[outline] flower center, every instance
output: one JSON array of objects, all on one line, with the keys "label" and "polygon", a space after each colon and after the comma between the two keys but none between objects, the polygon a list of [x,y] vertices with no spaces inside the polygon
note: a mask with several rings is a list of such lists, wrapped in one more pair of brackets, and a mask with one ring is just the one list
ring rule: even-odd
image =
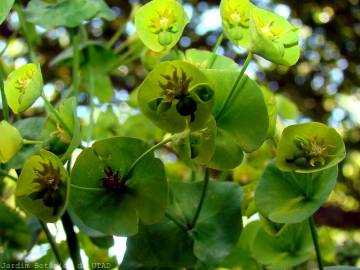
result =
[{"label": "flower center", "polygon": [[124,185],[119,175],[119,171],[114,172],[111,167],[108,167],[104,169],[105,177],[101,178],[102,182],[102,185],[106,190],[114,192],[114,191],[117,192],[121,191],[124,189]]}]

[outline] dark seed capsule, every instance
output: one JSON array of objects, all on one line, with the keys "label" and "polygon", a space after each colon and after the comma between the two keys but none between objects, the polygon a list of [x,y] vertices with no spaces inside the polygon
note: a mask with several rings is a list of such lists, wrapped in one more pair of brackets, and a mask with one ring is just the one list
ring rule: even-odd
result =
[{"label": "dark seed capsule", "polygon": [[193,115],[194,113],[197,109],[197,105],[195,101],[190,97],[185,97],[181,99],[180,99],[176,106],[176,108],[179,114],[180,114],[183,116]]}]

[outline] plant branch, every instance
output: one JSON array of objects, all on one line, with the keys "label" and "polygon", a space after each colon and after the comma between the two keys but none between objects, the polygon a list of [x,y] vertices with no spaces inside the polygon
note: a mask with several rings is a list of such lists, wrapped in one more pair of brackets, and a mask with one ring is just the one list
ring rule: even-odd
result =
[{"label": "plant branch", "polygon": [[42,228],[45,233],[49,243],[50,243],[51,248],[56,258],[56,259],[62,270],[66,270],[65,265],[62,260],[60,255],[57,249],[57,248],[56,244],[47,226],[43,221],[39,220],[40,224]]},{"label": "plant branch", "polygon": [[80,57],[80,53],[79,49],[80,39],[79,29],[71,29],[72,45],[73,52],[72,67],[72,91],[73,95],[77,98],[79,91],[79,87],[80,81],[79,77]]},{"label": "plant branch", "polygon": [[66,238],[70,254],[72,260],[74,265],[74,269],[83,269],[80,253],[80,248],[78,240],[76,234],[74,230],[74,226],[70,216],[66,210],[61,219],[66,234]]},{"label": "plant branch", "polygon": [[322,261],[319,244],[318,239],[318,237],[316,229],[316,225],[315,225],[313,216],[311,216],[308,221],[309,221],[309,224],[311,232],[312,239],[315,251],[316,251],[316,255],[318,264],[319,270],[323,270],[324,269],[323,266]]},{"label": "plant branch", "polygon": [[237,88],[238,88],[240,82],[241,82],[247,68],[252,58],[252,52],[249,52],[246,59],[244,64],[233,85],[232,89],[231,89],[229,94],[226,99],[222,108],[216,116],[215,118],[217,119],[228,106],[231,101],[233,98]]},{"label": "plant branch", "polygon": [[216,52],[218,48],[222,42],[224,37],[224,33],[222,32],[218,38],[216,43],[212,51],[212,57],[209,62],[208,68],[211,69],[213,65],[214,64],[217,57],[217,56]]},{"label": "plant branch", "polygon": [[118,27],[117,31],[115,33],[111,38],[106,45],[107,48],[111,48],[120,37],[124,31],[126,26],[126,23],[124,23],[119,27]]},{"label": "plant branch", "polygon": [[7,100],[4,88],[4,75],[1,67],[0,70],[0,89],[1,93],[2,107],[3,117],[8,123],[9,121],[9,112]]},{"label": "plant branch", "polygon": [[185,224],[184,224],[171,214],[167,212],[165,212],[165,217],[167,218],[173,222],[179,227],[186,232],[187,232],[188,229]]},{"label": "plant branch", "polygon": [[196,225],[196,223],[200,215],[203,205],[205,199],[209,181],[210,179],[210,169],[206,167],[205,172],[203,187],[199,203],[192,221],[190,225],[190,228],[194,228]]},{"label": "plant branch", "polygon": [[89,126],[88,128],[87,141],[89,145],[92,138],[92,135],[94,123],[94,113],[95,109],[94,98],[94,94],[95,90],[94,85],[94,79],[93,68],[92,68],[90,63],[89,63],[86,68],[88,72],[89,77],[88,86],[88,94],[90,110],[89,121]]}]

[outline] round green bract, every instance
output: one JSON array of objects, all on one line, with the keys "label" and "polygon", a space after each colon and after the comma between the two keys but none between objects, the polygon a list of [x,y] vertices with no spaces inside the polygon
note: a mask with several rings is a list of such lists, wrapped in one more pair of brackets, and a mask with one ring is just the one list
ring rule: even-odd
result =
[{"label": "round green bract", "polygon": [[43,80],[39,64],[34,64],[30,63],[23,66],[17,69],[10,73],[4,84],[4,87],[8,104],[14,113],[19,114],[23,112],[29,108],[42,93]]},{"label": "round green bract", "polygon": [[115,14],[107,5],[103,0],[60,0],[53,3],[42,0],[31,0],[25,10],[26,16],[29,21],[35,24],[40,25],[48,29],[52,29],[60,26],[71,27],[79,26],[84,20],[88,20],[97,17],[103,18],[107,20],[111,20],[115,19]]},{"label": "round green bract", "polygon": [[296,64],[300,56],[300,49],[298,45],[298,29],[292,25],[284,18],[267,10],[255,7],[251,11],[250,30],[250,50],[255,53],[274,63],[289,66]]},{"label": "round green bract", "polygon": [[[156,223],[163,217],[165,208],[167,203],[168,191],[166,178],[164,168],[162,162],[158,159],[154,158],[153,154],[149,154],[145,157],[135,166],[131,172],[128,171],[137,158],[149,148],[145,143],[138,139],[123,137],[115,137],[109,139],[101,140],[94,143],[92,147],[84,150],[77,159],[71,174],[72,185],[70,201],[72,209],[82,222],[87,226],[108,235],[116,235],[129,236],[137,233],[139,220],[146,224]],[[121,181],[124,177],[128,177],[125,186],[121,191],[105,189],[103,181],[106,176],[105,170],[109,170],[110,167],[114,176],[117,172]]]},{"label": "round green bract", "polygon": [[[232,59],[222,55],[216,55],[214,59],[213,63],[211,63],[212,60],[214,56],[213,53],[205,50],[193,49],[188,49],[185,53],[184,61],[185,61],[199,68],[200,69],[216,69],[235,70],[239,70],[239,67],[237,63]],[[210,68],[210,64],[212,64],[212,65]]]},{"label": "round green bract", "polygon": [[[25,163],[17,183],[16,194],[16,200],[19,206],[26,212],[37,217],[45,222],[54,222],[58,220],[65,210],[68,198],[69,191],[68,174],[59,158],[52,153],[45,150],[40,150],[40,152],[28,158]],[[51,167],[57,171],[59,178],[58,189],[62,199],[62,203],[56,213],[54,215],[54,208],[46,206],[41,198],[31,198],[35,193],[39,191],[40,184],[35,180],[41,176],[41,172],[48,172]],[[52,181],[53,175],[46,174],[47,180]]]},{"label": "round green bract", "polygon": [[307,222],[289,225],[278,235],[274,236],[269,234],[262,228],[259,229],[252,246],[252,253],[257,260],[259,262],[270,269],[288,269],[304,262],[309,259],[312,254],[313,248],[311,238],[311,233]]},{"label": "round green bract", "polygon": [[255,200],[256,206],[259,212],[269,218],[271,221],[281,223],[295,223],[304,221],[316,212],[326,200],[335,186],[337,178],[337,166],[321,171],[308,174],[292,172],[285,172],[278,169],[273,161],[266,168],[260,180],[255,192]]},{"label": "round green bract", "polygon": [[250,17],[251,11],[255,6],[248,0],[222,0],[220,4],[220,11],[222,22],[223,29],[225,33],[230,40],[233,44],[241,47],[248,48],[250,43],[249,33]]},{"label": "round green bract", "polygon": [[185,27],[188,23],[189,19],[182,5],[175,0],[152,0],[137,11],[135,17],[135,24],[137,33],[144,44],[150,49],[156,52],[159,52],[171,49],[179,40]]},{"label": "round green bract", "polygon": [[[345,145],[339,133],[333,128],[331,128],[324,124],[316,122],[293,125],[285,128],[278,144],[277,151],[276,164],[278,168],[284,171],[293,171],[303,173],[308,173],[323,170],[334,166],[340,162],[345,158]],[[305,155],[299,149],[299,142],[304,142],[311,143],[311,145],[316,145],[312,148],[314,152],[319,146],[325,149],[321,155],[316,155],[317,157]],[[311,162],[310,157],[313,157]]]},{"label": "round green bract", "polygon": [[[197,130],[202,128],[210,116],[215,98],[214,97],[212,88],[204,74],[194,66],[188,63],[180,61],[169,61],[160,64],[148,74],[144,81],[140,86],[138,92],[138,103],[141,110],[152,122],[160,128],[168,132],[175,133],[185,130],[188,126],[192,130]],[[177,111],[176,107],[178,100],[174,99],[169,106],[163,108],[152,105],[159,99],[166,100],[163,97],[164,88],[161,88],[160,84],[165,84],[170,81],[175,82],[172,80],[175,70],[178,78],[181,78],[183,72],[186,79],[191,80],[188,87],[189,96],[194,100],[197,105],[197,109],[194,114],[194,121],[191,122],[190,116],[183,116]],[[205,89],[209,95],[206,97],[202,97],[201,92]],[[163,76],[170,76],[171,80],[166,80]]]},{"label": "round green bract", "polygon": [[3,0],[1,1],[0,10],[0,25],[2,24],[7,17],[15,1],[16,0]]},{"label": "round green bract", "polygon": [[23,139],[19,131],[13,126],[3,119],[0,123],[0,132],[1,136],[0,145],[0,163],[5,163],[7,162],[14,157],[21,148],[23,144]]}]

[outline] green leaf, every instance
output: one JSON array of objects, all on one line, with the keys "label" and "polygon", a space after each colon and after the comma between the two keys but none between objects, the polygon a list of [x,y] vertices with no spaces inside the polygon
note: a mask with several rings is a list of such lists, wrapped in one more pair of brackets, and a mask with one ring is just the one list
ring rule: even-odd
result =
[{"label": "green leaf", "polygon": [[199,201],[203,186],[203,182],[187,183],[181,183],[171,182],[170,204],[166,212],[185,225],[184,228],[177,225],[170,218],[164,218],[160,223],[149,226],[141,226],[138,234],[132,237],[127,240],[127,251],[122,265],[122,269],[134,269],[129,266],[156,267],[193,267],[197,259],[209,265],[216,266],[229,254],[238,241],[242,227],[241,209],[240,209],[242,194],[241,188],[236,184],[228,182],[216,182],[210,181],[208,187],[207,194],[204,201],[203,207],[195,227],[191,229],[189,225],[193,218]]},{"label": "green leaf", "polygon": [[[45,123],[45,117],[30,117],[25,119],[21,119],[13,124],[19,131],[22,137],[28,140],[41,140],[41,132],[43,131]],[[8,168],[20,169],[23,165],[27,158],[34,154],[35,152],[39,151],[42,145],[40,144],[33,145],[29,144],[29,145],[25,144],[27,145],[23,145],[19,152],[6,164],[7,169]]]},{"label": "green leaf", "polygon": [[293,267],[302,263],[309,259],[312,254],[313,248],[311,238],[311,233],[307,222],[289,225],[278,235],[274,236],[269,234],[262,228],[260,228],[254,240],[252,249],[253,255],[260,263],[271,269],[287,269]]},{"label": "green leaf", "polygon": [[251,11],[255,6],[248,0],[222,0],[220,4],[220,12],[222,20],[222,24],[224,32],[233,44],[246,48],[250,47],[249,46],[250,40],[249,32],[250,18]]},{"label": "green leaf", "polygon": [[98,247],[103,249],[107,249],[111,248],[114,244],[114,240],[112,236],[104,236],[100,237],[90,237],[91,242]]},{"label": "green leaf", "polygon": [[[185,53],[185,58],[184,60],[201,69],[206,69],[209,67],[210,61],[213,57],[213,53],[205,50],[193,49],[188,49]],[[216,55],[216,57],[212,66],[211,69],[217,69],[234,70],[238,70],[239,68],[238,64],[232,59],[225,56],[220,55]]]},{"label": "green leaf", "polygon": [[181,132],[189,125],[191,130],[198,130],[202,128],[210,116],[214,100],[214,93],[206,78],[203,73],[194,66],[188,63],[180,61],[162,62],[153,70],[149,73],[139,88],[138,93],[138,102],[141,110],[155,125],[164,130],[173,133]]},{"label": "green leaf", "polygon": [[19,214],[12,209],[5,205],[4,203],[0,202],[0,245],[8,249],[14,249],[17,251],[21,250],[25,250],[29,247],[30,243],[30,231],[26,223],[23,218],[21,218]]},{"label": "green leaf", "polygon": [[295,223],[303,221],[315,213],[326,200],[335,186],[337,178],[337,166],[321,171],[309,174],[290,172],[284,172],[278,169],[272,161],[266,169],[257,187],[255,195],[255,202],[258,210],[272,221],[282,223]]},{"label": "green leaf", "polygon": [[180,38],[185,27],[188,23],[189,19],[182,5],[175,0],[152,0],[137,11],[135,15],[135,24],[137,33],[144,44],[150,49],[156,52],[168,50],[175,46]]},{"label": "green leaf", "polygon": [[26,212],[37,217],[45,222],[54,222],[60,218],[65,209],[69,192],[68,175],[62,163],[57,156],[45,150],[41,150],[38,154],[31,156],[25,163],[18,181],[17,183],[16,196],[17,202],[22,209]]},{"label": "green leaf", "polygon": [[75,27],[80,25],[84,21],[97,17],[109,20],[115,19],[115,15],[103,0],[60,0],[53,3],[43,0],[31,0],[25,11],[27,18],[29,21],[48,29],[52,29],[60,26],[69,27]]},{"label": "green leaf", "polygon": [[329,267],[324,267],[325,270],[359,270],[360,268],[356,267],[348,266],[327,266]]},{"label": "green leaf", "polygon": [[298,29],[292,25],[284,18],[276,14],[261,8],[254,7],[251,11],[251,17],[249,30],[250,34],[250,50],[255,53],[274,63],[289,66],[296,64],[300,56],[300,49],[298,45]]},{"label": "green leaf", "polygon": [[0,148],[0,163],[5,163],[12,159],[18,152],[21,148],[23,144],[23,139],[20,133],[17,128],[13,126],[3,119],[0,123],[0,131],[1,135]]},{"label": "green leaf", "polygon": [[40,66],[39,64],[34,64],[30,63],[22,66],[16,69],[9,74],[4,84],[4,88],[9,107],[11,108],[14,113],[19,114],[23,112],[29,108],[42,93],[43,81]]},{"label": "green leaf", "polygon": [[231,268],[235,268],[240,267],[241,269],[252,270],[259,270],[261,269],[256,260],[253,256],[251,249],[253,245],[256,236],[261,225],[261,222],[255,221],[245,226],[237,244],[235,248],[231,252],[225,259],[221,265],[222,267]]},{"label": "green leaf", "polygon": [[276,100],[276,105],[277,111],[280,116],[285,119],[295,119],[299,117],[299,111],[295,103],[291,100],[285,96],[279,94],[275,96]]},{"label": "green leaf", "polygon": [[2,2],[0,6],[0,25],[2,24],[7,17],[15,1],[16,0],[2,0]]},{"label": "green leaf", "polygon": [[261,88],[264,98],[265,102],[267,106],[268,115],[269,121],[269,128],[267,133],[267,137],[269,138],[273,138],[275,133],[276,128],[277,114],[277,102],[274,94],[268,89],[264,87]]},{"label": "green leaf", "polygon": [[294,171],[304,173],[314,172],[326,169],[334,166],[340,162],[345,158],[345,148],[343,140],[337,131],[333,128],[328,127],[325,124],[314,122],[294,125],[285,128],[280,139],[277,150],[276,164],[282,171]]},{"label": "green leaf", "polygon": [[[154,158],[153,154],[149,154],[139,162],[128,175],[128,170],[138,157],[149,148],[145,143],[137,139],[122,137],[117,137],[98,141],[90,148],[85,149],[77,159],[71,174],[72,186],[70,202],[73,210],[83,223],[89,227],[108,235],[119,235],[128,236],[137,233],[139,219],[146,224],[151,224],[159,221],[163,216],[167,201],[167,184],[163,165],[160,160]],[[125,185],[120,184],[124,177],[127,179]]]}]

